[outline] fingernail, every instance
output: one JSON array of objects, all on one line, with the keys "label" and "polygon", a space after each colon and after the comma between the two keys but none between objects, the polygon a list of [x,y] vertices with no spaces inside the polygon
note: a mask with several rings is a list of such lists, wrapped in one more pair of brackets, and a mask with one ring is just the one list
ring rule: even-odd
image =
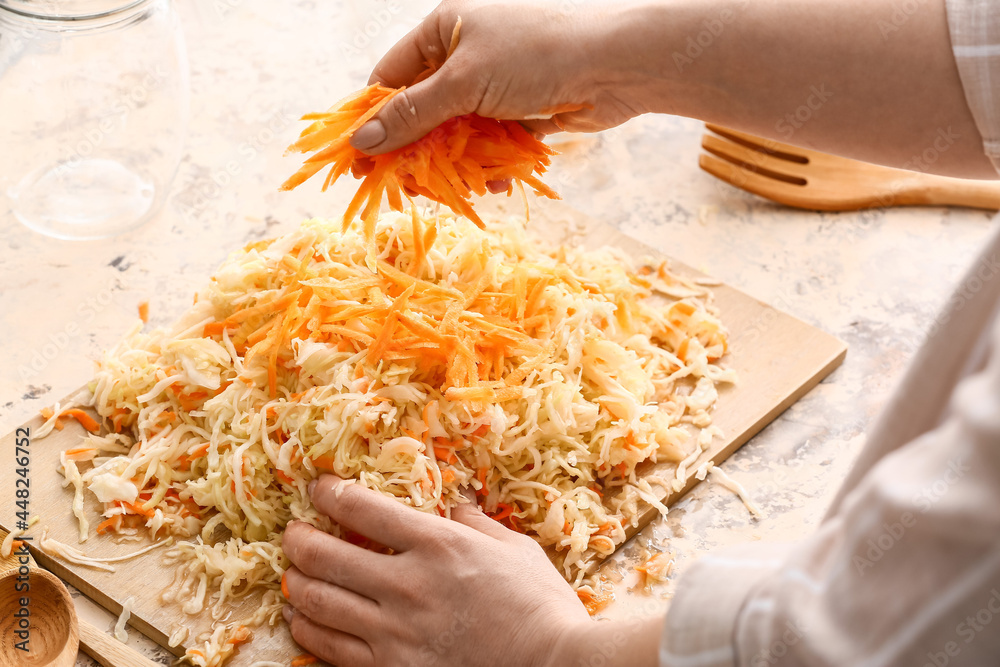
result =
[{"label": "fingernail", "polygon": [[381,143],[386,139],[387,135],[385,128],[381,121],[377,119],[373,119],[365,124],[354,133],[350,140],[351,146],[359,150],[363,150],[371,148]]},{"label": "fingernail", "polygon": [[309,495],[312,496],[318,480],[314,479],[309,483],[307,488],[308,492]]},{"label": "fingernail", "polygon": [[282,609],[282,615],[285,621],[290,624],[295,613],[294,608],[290,605],[285,605]]}]

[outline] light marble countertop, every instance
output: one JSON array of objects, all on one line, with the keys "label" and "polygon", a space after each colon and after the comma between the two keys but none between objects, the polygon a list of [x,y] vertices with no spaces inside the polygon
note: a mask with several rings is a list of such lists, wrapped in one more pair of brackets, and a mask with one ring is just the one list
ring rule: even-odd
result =
[{"label": "light marble countertop", "polygon": [[[646,593],[627,591],[636,583],[617,555],[607,567],[627,574],[616,587],[617,601],[604,612],[607,617],[662,610],[683,567],[706,550],[750,541],[799,539],[811,532],[860,448],[869,427],[960,274],[994,225],[988,212],[914,208],[822,215],[783,208],[719,183],[697,168],[701,125],[688,119],[649,116],[599,136],[569,136],[553,140],[561,150],[548,179],[573,207],[610,222],[632,236],[845,340],[850,347],[845,364],[740,450],[723,466],[766,512],[753,521],[735,496],[718,486],[700,485],[676,506],[667,519],[654,522],[636,540],[670,545],[678,560],[673,580]],[[363,84],[378,55],[414,24],[430,4],[373,0],[352,3],[291,0],[276,5],[266,0],[184,0],[180,3],[192,68],[192,116],[187,147],[167,205],[152,221],[136,231],[104,241],[72,242],[51,240],[19,226],[0,192],[0,241],[5,253],[0,269],[0,362],[6,378],[0,390],[0,427],[6,432],[87,381],[92,361],[136,321],[138,303],[149,300],[151,325],[167,324],[187,307],[192,294],[229,252],[255,239],[287,232],[311,215],[337,216],[352,190],[347,182],[322,196],[313,182],[291,195],[276,188],[298,163],[281,155],[301,127],[294,119],[303,112],[321,109]],[[79,597],[80,611],[101,628],[110,628],[112,617]],[[164,663],[168,654],[132,631],[132,643]],[[81,654],[79,665],[95,664]]]}]

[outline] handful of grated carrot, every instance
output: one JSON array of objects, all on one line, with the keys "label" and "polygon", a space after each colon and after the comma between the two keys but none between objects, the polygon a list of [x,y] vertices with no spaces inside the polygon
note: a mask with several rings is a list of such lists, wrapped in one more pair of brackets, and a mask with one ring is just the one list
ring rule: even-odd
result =
[{"label": "handful of grated carrot", "polygon": [[472,195],[486,195],[488,182],[508,180],[523,192],[525,183],[540,195],[558,200],[558,194],[539,180],[538,175],[544,173],[554,151],[531,135],[516,121],[495,119],[469,114],[450,119],[416,142],[384,154],[369,156],[353,148],[348,141],[360,127],[370,120],[396,95],[404,91],[374,84],[343,99],[326,112],[308,114],[302,118],[313,122],[289,148],[289,152],[312,153],[299,170],[282,185],[282,190],[291,190],[330,165],[322,190],[349,171],[356,179],[364,179],[343,217],[345,231],[360,211],[364,226],[364,236],[370,247],[369,266],[374,264],[374,232],[383,195],[393,210],[403,211],[403,197],[409,199],[409,193],[421,194],[484,227],[471,202]]}]

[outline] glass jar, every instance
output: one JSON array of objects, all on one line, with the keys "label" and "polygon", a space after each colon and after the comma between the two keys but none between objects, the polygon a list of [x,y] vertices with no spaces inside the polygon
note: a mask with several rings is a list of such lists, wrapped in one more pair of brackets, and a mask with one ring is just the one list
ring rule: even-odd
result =
[{"label": "glass jar", "polygon": [[17,219],[32,229],[62,239],[91,239],[112,236],[148,220],[163,203],[182,155],[189,110],[189,74],[181,26],[170,0],[0,0],[0,193]]}]

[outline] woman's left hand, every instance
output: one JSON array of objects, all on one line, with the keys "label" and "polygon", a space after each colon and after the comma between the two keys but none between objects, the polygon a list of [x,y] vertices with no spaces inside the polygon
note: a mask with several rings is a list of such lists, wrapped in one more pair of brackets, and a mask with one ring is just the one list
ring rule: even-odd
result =
[{"label": "woman's left hand", "polygon": [[394,555],[379,554],[349,543],[302,522],[291,522],[284,533],[283,549],[295,566],[287,570],[285,582],[291,606],[284,611],[295,640],[310,653],[333,664],[363,667],[398,665],[462,665],[508,664],[527,667],[565,664],[572,647],[594,624],[572,589],[553,567],[541,547],[530,537],[511,531],[485,515],[474,503],[454,508],[451,520],[423,513],[359,485],[325,474],[310,489],[315,506],[338,524],[395,550]]}]

